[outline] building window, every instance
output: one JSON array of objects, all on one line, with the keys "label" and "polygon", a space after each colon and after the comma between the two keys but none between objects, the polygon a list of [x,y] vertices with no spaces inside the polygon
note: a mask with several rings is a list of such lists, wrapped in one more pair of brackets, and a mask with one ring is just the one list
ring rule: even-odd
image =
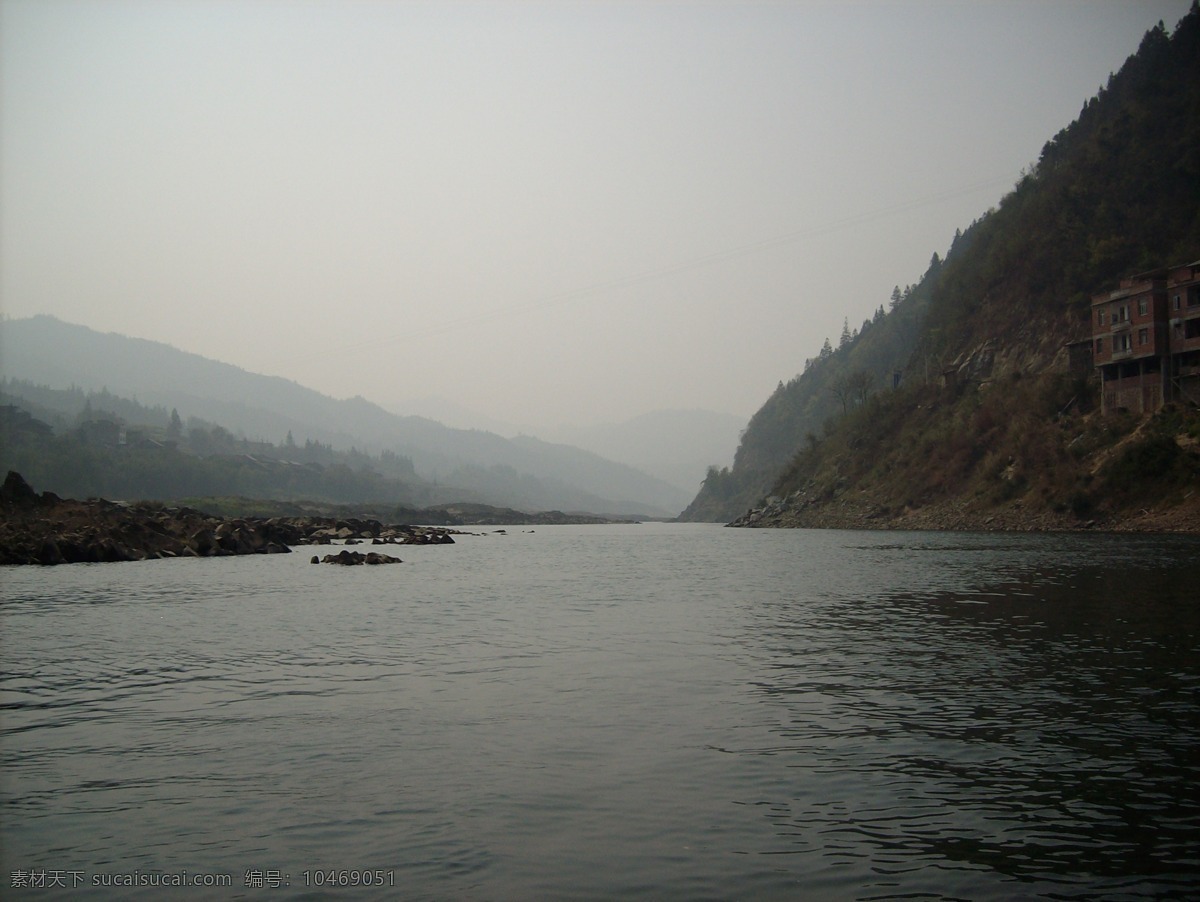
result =
[{"label": "building window", "polygon": [[1148,342],[1148,328],[1140,328],[1139,331],[1139,345],[1146,345]]},{"label": "building window", "polygon": [[[1097,310],[1097,319],[1098,325],[1103,326],[1105,323],[1105,313],[1103,309]],[[1176,307],[1178,310],[1179,299],[1177,295],[1176,300]]]},{"label": "building window", "polygon": [[1103,353],[1103,338],[1097,338],[1095,342],[1095,352],[1097,356]]},{"label": "building window", "polygon": [[1140,298],[1138,302],[1138,312],[1140,316],[1145,316],[1148,311],[1148,298]]},{"label": "building window", "polygon": [[1178,294],[1176,294],[1173,299],[1173,308],[1177,311],[1181,309],[1181,296]]},{"label": "building window", "polygon": [[1131,338],[1128,332],[1114,337],[1114,351],[1127,351],[1131,350]]}]

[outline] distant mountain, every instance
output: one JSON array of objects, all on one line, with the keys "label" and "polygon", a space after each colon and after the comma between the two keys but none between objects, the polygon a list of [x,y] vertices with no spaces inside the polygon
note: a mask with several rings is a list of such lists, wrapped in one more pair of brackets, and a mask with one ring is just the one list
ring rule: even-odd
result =
[{"label": "distant mountain", "polygon": [[730,414],[698,409],[655,410],[621,422],[589,426],[566,427],[556,431],[553,436],[560,441],[592,451],[602,456],[637,468],[685,490],[689,496],[697,490],[710,466],[726,466],[732,463],[740,432],[746,425],[746,419]]},{"label": "distant mountain", "polygon": [[[439,396],[428,396],[417,398],[406,398],[392,402],[382,399],[378,402],[384,407],[399,416],[417,416],[432,420],[456,429],[481,430],[508,437],[527,431],[508,421],[486,415]],[[550,440],[555,440],[554,436],[542,436]]]},{"label": "distant mountain", "polygon": [[[727,466],[732,462],[741,431],[746,425],[745,417],[703,409],[667,409],[648,412],[626,420],[590,425],[559,425],[538,433],[545,440],[588,450],[608,459],[626,464],[676,486],[690,497],[702,482],[709,466]],[[440,397],[407,398],[385,406],[397,414],[421,416],[459,429],[479,429],[511,437],[526,433],[530,430],[510,422],[490,417]]]},{"label": "distant mountain", "polygon": [[1098,411],[1099,376],[1091,365],[1091,297],[1117,288],[1123,279],[1196,261],[1200,249],[1200,7],[1196,3],[1171,35],[1161,24],[1146,34],[1139,48],[1071,123],[1046,143],[1038,161],[998,204],[955,238],[944,261],[935,254],[919,284],[895,293],[890,309],[845,336],[837,349],[827,346],[753,415],[731,468],[712,470],[683,518],[727,520],[754,505],[758,512],[743,522],[812,526],[1071,527],[1092,522],[1123,526],[1154,511],[1175,528],[1200,507],[1200,413],[1183,399],[1150,418]]},{"label": "distant mountain", "polygon": [[300,445],[307,440],[374,453],[390,451],[410,458],[418,474],[425,479],[470,490],[473,500],[525,510],[561,510],[648,516],[673,516],[686,504],[688,494],[663,480],[580,449],[527,438],[512,440],[485,431],[453,429],[423,417],[395,415],[361,397],[337,400],[287,379],[257,374],[155,342],[97,331],[44,316],[0,322],[0,369],[6,377],[61,388],[103,389],[135,399],[145,405],[177,409],[182,417],[198,417],[250,438],[280,443],[289,432]]}]

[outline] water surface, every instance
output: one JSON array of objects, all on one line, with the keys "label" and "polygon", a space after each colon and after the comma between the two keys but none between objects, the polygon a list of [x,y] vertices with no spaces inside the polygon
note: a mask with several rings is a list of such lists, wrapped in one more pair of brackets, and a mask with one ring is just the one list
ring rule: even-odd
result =
[{"label": "water surface", "polygon": [[1158,536],[950,534],[740,530],[698,525],[510,528],[442,546],[404,548],[402,567],[310,566],[307,554],[3,570],[2,579],[0,879],[9,897],[14,873],[52,873],[86,885],[93,898],[159,897],[162,889],[94,886],[114,875],[226,875],[232,886],[178,895],[328,896],[316,872],[365,870],[406,899],[623,898],[1156,898],[1200,892],[1200,620],[1196,575],[1200,540]]}]

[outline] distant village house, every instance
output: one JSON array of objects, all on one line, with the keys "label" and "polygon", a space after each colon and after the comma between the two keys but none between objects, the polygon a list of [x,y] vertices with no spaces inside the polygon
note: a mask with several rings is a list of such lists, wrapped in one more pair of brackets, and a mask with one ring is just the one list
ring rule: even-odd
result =
[{"label": "distant village house", "polygon": [[1168,401],[1181,400],[1200,405],[1200,261],[1190,264],[1152,271],[1123,280],[1116,290],[1094,296],[1091,305],[1093,360],[1101,379],[1102,407],[1105,414],[1125,410],[1141,414],[1155,411]]}]

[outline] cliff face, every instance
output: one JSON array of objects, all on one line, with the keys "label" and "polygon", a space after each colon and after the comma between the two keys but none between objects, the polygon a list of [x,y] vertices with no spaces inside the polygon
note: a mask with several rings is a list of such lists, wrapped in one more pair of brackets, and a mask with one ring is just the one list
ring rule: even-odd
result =
[{"label": "cliff face", "polygon": [[[1101,416],[1096,409],[1096,375],[1070,351],[1069,343],[1090,337],[1090,295],[1116,287],[1122,277],[1200,258],[1200,9],[1195,5],[1171,35],[1161,28],[1149,31],[1138,50],[1072,124],[1046,143],[1038,163],[997,206],[956,237],[945,260],[934,259],[922,280],[895,298],[892,309],[842,347],[810,363],[803,375],[779,388],[752,420],[732,470],[713,471],[685,516],[728,519],[745,511],[747,499],[759,510],[755,525],[780,525],[1059,528],[1087,525],[1187,528],[1186,520],[1166,511],[1187,509],[1197,485],[1199,428],[1189,410],[1167,411],[1150,421]],[[868,373],[871,391],[846,394],[846,382],[858,372]],[[1157,506],[1164,512],[1156,519],[1142,512]]]}]

